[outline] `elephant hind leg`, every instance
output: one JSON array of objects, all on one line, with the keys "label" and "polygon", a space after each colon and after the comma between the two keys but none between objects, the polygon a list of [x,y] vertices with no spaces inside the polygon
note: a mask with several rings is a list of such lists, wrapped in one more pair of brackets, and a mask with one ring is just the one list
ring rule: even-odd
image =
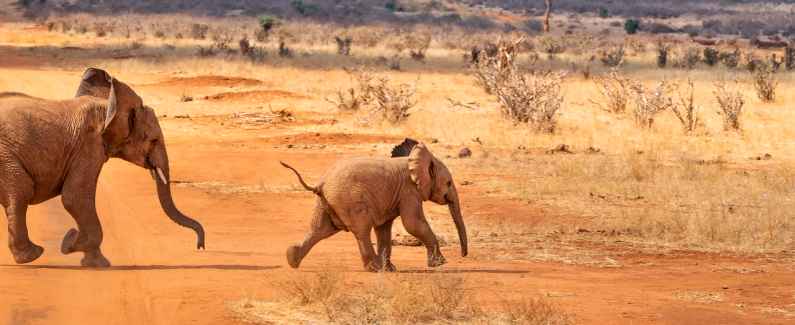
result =
[{"label": "elephant hind leg", "polygon": [[310,231],[300,245],[294,245],[288,248],[287,252],[286,252],[288,264],[293,268],[298,268],[303,258],[307,255],[314,245],[318,243],[319,241],[329,237],[339,232],[339,229],[334,226],[331,220],[331,217],[323,204],[318,200],[315,208]]},{"label": "elephant hind leg", "polygon": [[31,178],[20,169],[16,169],[12,166],[0,171],[0,179],[9,180],[5,183],[12,185],[12,188],[0,188],[0,192],[3,196],[0,201],[4,205],[6,214],[8,221],[8,244],[16,263],[21,264],[29,263],[39,258],[43,252],[43,248],[31,242],[29,237],[26,219],[27,208],[31,197],[33,196],[33,182]]},{"label": "elephant hind leg", "polygon": [[8,220],[9,240],[9,247],[17,264],[24,264],[32,262],[39,258],[42,254],[44,250],[42,247],[35,244],[30,241],[26,222],[27,203],[17,202],[19,203],[12,203],[6,208],[6,212]]},{"label": "elephant hind leg", "polygon": [[382,263],[383,271],[392,272],[396,271],[395,266],[391,262],[391,231],[394,219],[393,219],[375,228],[375,231],[377,239],[377,243],[378,255]]}]

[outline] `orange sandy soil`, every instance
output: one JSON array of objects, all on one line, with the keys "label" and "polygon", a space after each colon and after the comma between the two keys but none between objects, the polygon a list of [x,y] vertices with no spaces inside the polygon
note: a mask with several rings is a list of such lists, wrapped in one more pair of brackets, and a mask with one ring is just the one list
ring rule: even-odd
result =
[{"label": "orange sandy soil", "polygon": [[[174,114],[161,118],[171,158],[175,200],[181,210],[201,221],[207,232],[207,251],[194,251],[195,234],[171,223],[160,209],[148,171],[115,159],[105,165],[98,187],[98,207],[105,233],[103,250],[114,266],[105,270],[80,269],[78,254],[66,256],[59,254],[60,239],[74,223],[57,198],[29,209],[28,222],[33,241],[45,247],[45,255],[30,265],[15,265],[8,249],[0,249],[0,324],[233,324],[243,321],[228,308],[229,303],[247,297],[269,300],[281,294],[274,282],[300,272],[316,272],[330,266],[340,269],[363,286],[372,282],[376,275],[363,272],[355,244],[350,233],[342,233],[318,244],[298,271],[288,268],[284,254],[287,245],[302,239],[309,223],[314,197],[309,193],[297,190],[295,177],[277,164],[279,160],[290,161],[314,182],[335,159],[359,155],[383,155],[403,138],[397,136],[307,132],[294,129],[317,123],[334,123],[331,115],[320,118],[298,113],[295,121],[241,127],[233,115],[194,111],[188,119]],[[470,257],[461,258],[455,242],[442,248],[450,263],[432,271],[465,277],[467,286],[489,306],[498,306],[503,297],[544,295],[574,315],[578,324],[792,324],[795,301],[795,269],[788,258],[677,251],[651,252],[610,240],[579,240],[576,233],[567,237],[540,236],[537,245],[553,252],[557,246],[597,253],[618,263],[616,267],[515,258],[497,259],[506,249],[529,250],[539,248],[492,244],[501,236],[486,227],[496,223],[527,226],[565,224],[571,213],[486,194],[477,183],[494,176],[454,167],[458,181],[469,180],[474,184],[459,187],[471,238]],[[51,98],[69,98],[82,68],[60,68],[56,65],[38,66],[41,57],[3,45],[0,49],[0,91],[27,90],[20,83],[45,82],[34,95]],[[226,95],[195,100],[240,102],[246,94],[272,102],[298,100],[312,94],[292,94],[268,82],[269,75],[260,77],[269,90],[236,94],[234,88],[256,85],[260,82],[228,76],[211,76],[173,80],[151,73],[128,73],[120,78],[166,83],[159,87],[133,82],[144,98],[178,96],[183,89],[221,85],[231,91]],[[427,272],[423,248],[396,246],[393,261],[401,272],[418,273]],[[453,154],[457,148],[435,145],[438,156]],[[431,217],[440,220],[450,219],[443,210],[432,208]],[[448,221],[444,227],[436,232],[454,233]],[[0,242],[7,241],[7,232],[0,232]]]}]

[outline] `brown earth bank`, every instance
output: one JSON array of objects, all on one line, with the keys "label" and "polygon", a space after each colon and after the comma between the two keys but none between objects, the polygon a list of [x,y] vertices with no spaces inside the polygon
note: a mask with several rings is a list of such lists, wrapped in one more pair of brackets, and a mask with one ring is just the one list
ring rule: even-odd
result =
[{"label": "brown earth bank", "polygon": [[[355,243],[350,233],[340,233],[318,244],[297,271],[286,265],[285,249],[305,236],[314,204],[314,196],[300,189],[293,174],[279,166],[278,161],[290,161],[313,185],[335,160],[355,156],[386,156],[407,134],[371,134],[328,129],[337,122],[326,115],[301,112],[289,117],[274,111],[220,114],[215,107],[186,105],[164,115],[161,121],[169,151],[175,201],[182,211],[202,222],[207,232],[207,250],[195,251],[193,233],[172,223],[160,209],[149,172],[117,159],[106,164],[98,185],[97,207],[104,230],[103,251],[114,265],[107,269],[79,268],[81,256],[59,254],[62,236],[75,225],[57,198],[28,209],[28,222],[32,240],[45,248],[44,256],[30,265],[15,265],[8,249],[0,249],[0,324],[232,324],[246,322],[228,306],[244,298],[268,300],[283,296],[279,280],[336,269],[362,287],[373,285],[380,277],[421,276],[430,273],[462,278],[466,290],[478,298],[484,308],[500,308],[506,297],[544,297],[573,315],[576,324],[789,324],[795,321],[795,260],[792,250],[761,254],[695,250],[637,242],[621,233],[605,233],[592,221],[599,217],[548,203],[517,199],[493,190],[488,183],[515,177],[504,171],[484,171],[456,156],[458,146],[428,141],[431,148],[451,166],[457,182],[470,237],[470,256],[461,258],[451,219],[443,207],[425,204],[434,231],[448,242],[442,249],[449,264],[428,270],[424,248],[395,246],[393,254],[397,275],[364,273]],[[66,98],[72,95],[82,68],[43,65],[36,57],[6,55],[20,52],[0,46],[0,91],[23,91],[46,98]],[[277,82],[229,76],[170,77],[144,71],[128,72],[124,76],[141,85],[164,80],[159,88],[141,87],[143,98],[153,98],[163,111],[191,87],[253,87]],[[286,90],[261,90],[273,103],[305,97]],[[0,231],[0,242],[7,241],[8,234]]]}]

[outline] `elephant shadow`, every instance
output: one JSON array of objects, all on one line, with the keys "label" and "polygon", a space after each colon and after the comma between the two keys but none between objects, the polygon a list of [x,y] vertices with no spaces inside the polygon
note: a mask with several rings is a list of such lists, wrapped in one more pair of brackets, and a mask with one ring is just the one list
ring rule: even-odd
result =
[{"label": "elephant shadow", "polygon": [[258,271],[279,269],[282,266],[268,266],[246,265],[227,264],[209,265],[127,265],[113,266],[106,268],[88,268],[79,266],[63,265],[7,265],[0,265],[0,267],[10,267],[32,269],[76,270],[107,271],[136,271],[171,270],[211,270],[244,271]]}]

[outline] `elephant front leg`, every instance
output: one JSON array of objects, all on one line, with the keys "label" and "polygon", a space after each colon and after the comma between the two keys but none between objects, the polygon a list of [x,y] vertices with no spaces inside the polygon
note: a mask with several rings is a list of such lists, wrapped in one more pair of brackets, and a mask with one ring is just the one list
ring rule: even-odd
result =
[{"label": "elephant front leg", "polygon": [[376,235],[377,239],[377,243],[378,255],[382,263],[383,271],[392,272],[396,272],[396,267],[392,264],[391,259],[391,251],[392,247],[391,240],[391,233],[392,225],[394,220],[391,220],[375,228]]},{"label": "elephant front leg", "polygon": [[426,219],[422,210],[421,203],[417,202],[412,202],[401,207],[401,219],[406,230],[412,235],[419,239],[427,249],[427,259],[429,267],[436,267],[445,264],[446,260],[442,254],[436,237]]},{"label": "elephant front leg", "polygon": [[95,206],[96,176],[83,178],[84,174],[77,173],[78,177],[70,177],[66,180],[62,193],[62,201],[65,208],[76,221],[78,229],[70,229],[63,238],[61,249],[62,253],[67,254],[79,251],[85,253],[80,265],[88,267],[110,267],[110,263],[102,254],[100,248],[103,238],[103,233]]},{"label": "elephant front leg", "polygon": [[9,246],[16,263],[21,264],[25,264],[34,261],[40,257],[45,249],[31,242],[29,238],[26,222],[26,215],[27,207],[26,203],[18,202],[20,203],[12,203],[6,210],[8,222],[9,240]]}]

